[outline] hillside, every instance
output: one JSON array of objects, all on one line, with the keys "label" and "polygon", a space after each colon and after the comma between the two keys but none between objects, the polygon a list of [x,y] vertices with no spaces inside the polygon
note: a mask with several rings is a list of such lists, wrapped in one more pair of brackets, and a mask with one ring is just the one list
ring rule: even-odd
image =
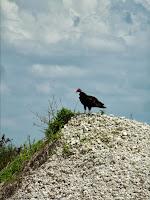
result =
[{"label": "hillside", "polygon": [[123,118],[97,114],[87,115],[83,114],[72,118],[64,127],[61,131],[62,135],[58,145],[47,161],[38,168],[30,171],[29,175],[23,178],[22,187],[8,200],[14,200],[37,199],[41,200],[45,199],[64,200],[132,200],[150,200],[150,126],[136,121]]}]

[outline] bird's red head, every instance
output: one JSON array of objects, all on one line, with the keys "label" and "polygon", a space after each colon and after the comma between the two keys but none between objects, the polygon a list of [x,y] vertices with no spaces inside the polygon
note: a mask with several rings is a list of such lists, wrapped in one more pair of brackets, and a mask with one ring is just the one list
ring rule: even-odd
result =
[{"label": "bird's red head", "polygon": [[78,92],[79,92],[79,93],[83,91],[79,88],[75,91]]}]

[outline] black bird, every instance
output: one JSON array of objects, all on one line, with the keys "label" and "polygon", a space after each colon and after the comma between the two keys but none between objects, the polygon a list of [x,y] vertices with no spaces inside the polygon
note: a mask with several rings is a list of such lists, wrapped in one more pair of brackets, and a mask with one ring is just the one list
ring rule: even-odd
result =
[{"label": "black bird", "polygon": [[90,96],[85,93],[79,88],[75,91],[78,93],[79,93],[79,98],[81,103],[82,103],[84,107],[84,111],[86,112],[86,111],[87,106],[90,113],[92,107],[106,108],[104,104],[97,99],[96,97],[92,96]]}]

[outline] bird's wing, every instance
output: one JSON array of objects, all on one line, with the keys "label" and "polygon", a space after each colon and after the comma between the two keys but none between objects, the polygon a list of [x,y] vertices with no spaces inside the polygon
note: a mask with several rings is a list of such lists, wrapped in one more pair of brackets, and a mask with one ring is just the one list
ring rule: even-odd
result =
[{"label": "bird's wing", "polygon": [[96,97],[92,96],[88,96],[87,98],[89,103],[90,103],[95,106],[98,105],[99,105],[100,102],[103,106],[103,103],[99,101]]},{"label": "bird's wing", "polygon": [[91,103],[91,106],[95,106],[94,107],[96,106],[97,107],[101,106],[100,107],[105,105],[95,97],[93,96],[88,96],[87,98],[90,105]]}]

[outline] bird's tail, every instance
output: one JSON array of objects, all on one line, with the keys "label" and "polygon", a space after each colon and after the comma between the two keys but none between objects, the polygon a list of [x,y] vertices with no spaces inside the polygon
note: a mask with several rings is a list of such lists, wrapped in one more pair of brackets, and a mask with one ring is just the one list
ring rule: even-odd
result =
[{"label": "bird's tail", "polygon": [[101,102],[97,102],[96,108],[97,107],[102,108],[106,108],[106,106]]},{"label": "bird's tail", "polygon": [[108,107],[105,107],[103,104],[102,108],[106,108]]},{"label": "bird's tail", "polygon": [[102,103],[101,103],[97,106],[101,108],[106,108],[106,106]]}]

